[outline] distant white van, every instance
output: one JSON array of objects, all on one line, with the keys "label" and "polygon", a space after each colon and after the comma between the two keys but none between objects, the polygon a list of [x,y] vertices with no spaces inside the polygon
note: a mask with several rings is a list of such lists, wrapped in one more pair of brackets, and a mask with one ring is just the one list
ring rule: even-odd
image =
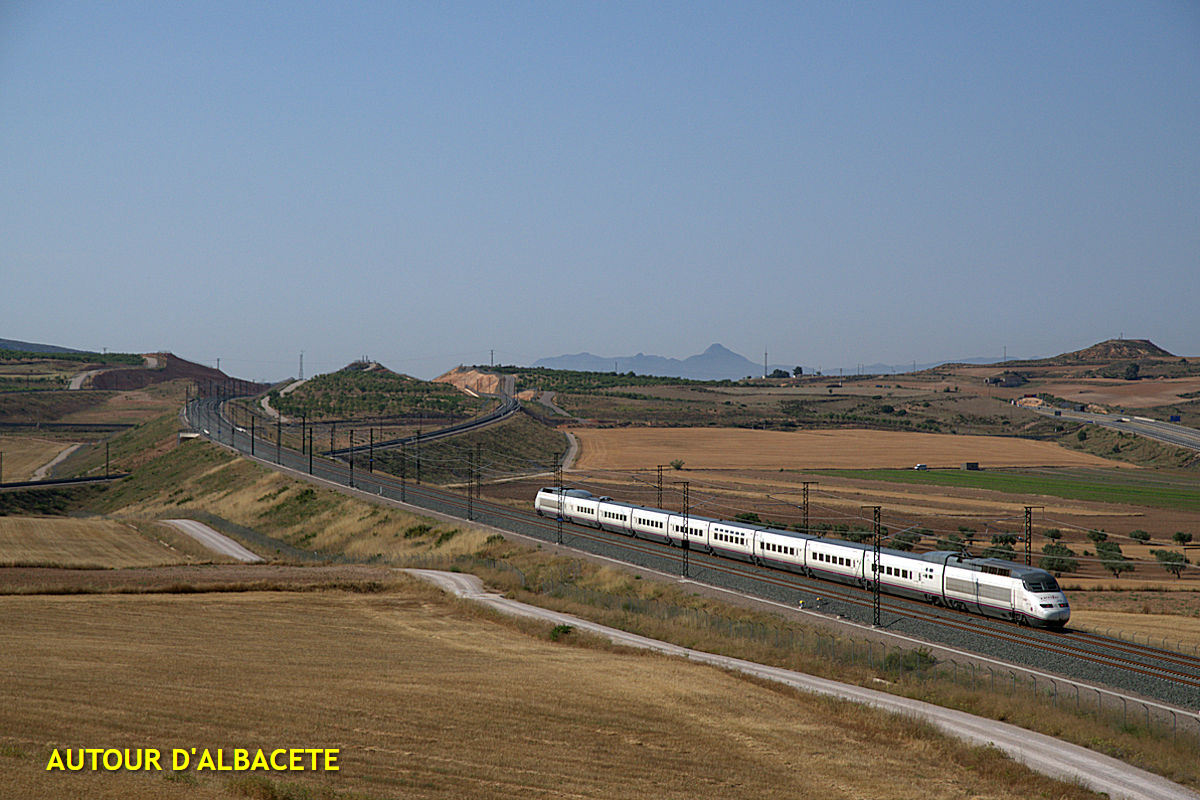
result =
[{"label": "distant white van", "polygon": [[912,468],[915,470],[924,471],[928,470],[928,466],[923,463],[918,463]]}]

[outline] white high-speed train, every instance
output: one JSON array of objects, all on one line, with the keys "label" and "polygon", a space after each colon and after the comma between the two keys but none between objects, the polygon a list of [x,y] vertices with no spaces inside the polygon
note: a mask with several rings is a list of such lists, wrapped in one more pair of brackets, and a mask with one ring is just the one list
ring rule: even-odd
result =
[{"label": "white high-speed train", "polygon": [[[533,504],[539,516],[550,516],[611,531],[681,546],[686,539],[689,548],[803,574],[866,587],[872,586],[874,551],[869,545],[758,526],[753,524],[701,517],[620,502],[579,489],[553,487],[540,489]],[[994,558],[969,558],[947,550],[914,554],[881,547],[878,567],[881,592],[1032,625],[1061,628],[1070,618],[1069,604],[1053,575],[1044,570]]]}]

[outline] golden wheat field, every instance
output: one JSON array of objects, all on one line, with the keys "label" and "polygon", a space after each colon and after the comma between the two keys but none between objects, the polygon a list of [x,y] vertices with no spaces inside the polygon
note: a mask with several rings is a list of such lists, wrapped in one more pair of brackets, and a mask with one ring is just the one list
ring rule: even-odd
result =
[{"label": "golden wheat field", "polygon": [[579,469],[639,469],[681,459],[689,469],[792,469],[907,468],[923,462],[931,468],[960,466],[965,462],[978,462],[981,467],[1079,466],[1106,467],[1128,466],[1084,453],[1068,450],[1053,443],[1005,437],[857,430],[794,431],[790,432],[712,428],[632,428],[572,429],[580,444],[580,453],[575,465]]},{"label": "golden wheat field", "polygon": [[[542,629],[523,631],[412,583],[392,593],[109,595],[0,597],[0,768],[0,797],[182,798],[327,796],[364,798],[821,798],[908,798],[919,785],[923,798],[1091,797],[1076,787],[1051,783],[983,748],[967,748],[933,734],[920,724],[753,683],[707,667],[656,656],[632,655],[550,641]],[[45,770],[53,747],[162,748],[338,748],[339,772],[274,774],[268,787],[219,772],[64,773]],[[313,794],[287,789],[283,783],[303,783]]]},{"label": "golden wheat field", "polygon": [[181,535],[163,527],[146,525],[143,531],[130,522],[107,519],[80,519],[56,517],[16,517],[0,516],[0,566],[41,566],[106,568],[139,567],[181,563],[191,560],[198,553],[207,554],[207,558],[220,559],[196,544],[181,541]]}]

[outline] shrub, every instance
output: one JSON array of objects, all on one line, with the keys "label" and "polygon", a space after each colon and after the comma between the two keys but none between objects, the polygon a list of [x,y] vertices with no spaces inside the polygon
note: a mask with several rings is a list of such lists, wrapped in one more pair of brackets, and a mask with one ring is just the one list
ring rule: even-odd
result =
[{"label": "shrub", "polygon": [[1076,554],[1067,546],[1056,542],[1052,542],[1044,546],[1042,550],[1044,557],[1038,562],[1041,568],[1057,574],[1075,572],[1078,568],[1078,561],[1073,558]]},{"label": "shrub", "polygon": [[884,661],[885,668],[894,672],[903,672],[924,671],[937,664],[937,660],[926,647],[902,652],[892,652],[887,655]]}]

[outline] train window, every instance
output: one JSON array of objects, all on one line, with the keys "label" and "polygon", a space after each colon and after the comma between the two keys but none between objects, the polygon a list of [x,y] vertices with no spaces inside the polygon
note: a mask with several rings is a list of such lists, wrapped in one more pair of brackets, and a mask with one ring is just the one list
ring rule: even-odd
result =
[{"label": "train window", "polygon": [[1061,590],[1053,577],[1048,574],[1042,577],[1028,578],[1023,581],[1025,588],[1029,591],[1037,593],[1057,592]]}]

